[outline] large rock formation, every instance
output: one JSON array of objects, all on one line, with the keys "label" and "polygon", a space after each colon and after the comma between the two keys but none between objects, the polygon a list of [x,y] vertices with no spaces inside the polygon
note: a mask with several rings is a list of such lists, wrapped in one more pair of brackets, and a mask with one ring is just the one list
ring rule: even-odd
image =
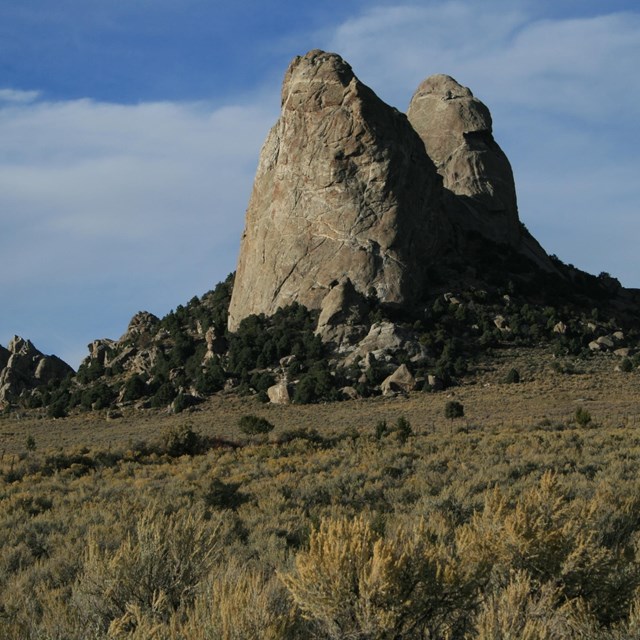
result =
[{"label": "large rock formation", "polygon": [[15,335],[10,342],[7,349],[0,347],[0,402],[13,402],[24,392],[49,383],[61,380],[74,371],[71,367],[55,355],[46,355],[42,353],[29,341]]},{"label": "large rock formation", "polygon": [[386,104],[356,78],[350,66],[337,55],[315,50],[294,60],[287,71],[282,90],[282,110],[263,147],[247,215],[229,315],[229,330],[236,330],[241,320],[252,313],[270,314],[295,301],[311,308],[319,308],[331,286],[348,279],[360,296],[374,293],[383,304],[408,306],[419,301],[428,286],[427,267],[448,261],[472,265],[474,250],[487,254],[486,241],[506,245],[546,270],[555,269],[546,254],[519,222],[514,181],[508,159],[493,138],[490,111],[467,89],[448,76],[438,75],[423,81],[411,102],[408,118]]},{"label": "large rock formation", "polygon": [[442,177],[445,190],[445,206],[448,214],[455,224],[458,237],[471,230],[496,243],[505,244],[526,255],[545,270],[554,270],[545,252],[519,222],[515,184],[509,160],[493,137],[491,115],[488,108],[465,87],[449,76],[438,74],[429,77],[421,83],[412,98],[407,114],[410,122],[423,141],[427,152]]},{"label": "large rock formation", "polygon": [[350,66],[337,55],[316,50],[293,60],[283,83],[281,115],[263,146],[246,219],[229,316],[229,329],[236,330],[241,319],[252,313],[272,314],[278,308],[296,301],[310,308],[318,308],[333,282],[347,277],[361,294],[374,292],[382,302],[403,305],[420,295],[424,286],[425,268],[442,243],[446,228],[440,207],[441,181],[419,138],[405,116],[383,102],[355,76]]}]

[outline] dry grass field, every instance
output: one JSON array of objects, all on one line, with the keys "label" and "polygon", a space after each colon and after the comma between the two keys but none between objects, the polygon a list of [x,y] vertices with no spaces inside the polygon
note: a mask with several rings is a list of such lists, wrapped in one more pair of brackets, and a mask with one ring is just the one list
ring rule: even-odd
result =
[{"label": "dry grass field", "polygon": [[[0,468],[0,638],[11,640],[266,640],[561,639],[595,638],[622,640],[640,637],[640,372],[615,372],[616,360],[605,356],[557,365],[549,352],[523,349],[497,352],[459,386],[443,392],[317,405],[276,407],[233,396],[216,396],[193,411],[175,415],[154,411],[128,412],[113,420],[90,412],[55,421],[33,415],[3,417]],[[270,434],[249,436],[238,430],[239,417],[255,412],[276,425]],[[199,432],[203,447],[190,453],[169,449],[165,435]],[[452,420],[445,418],[444,407],[451,399],[463,404],[465,416]],[[516,367],[523,382],[505,384],[506,372]],[[592,417],[580,425],[575,409],[582,408]]]},{"label": "dry grass field", "polygon": [[[444,417],[444,405],[452,398],[464,404],[465,416],[461,423],[474,428],[505,426],[533,426],[545,420],[561,422],[571,418],[577,407],[586,407],[596,422],[609,426],[640,426],[640,372],[625,373],[614,370],[620,359],[602,354],[589,360],[557,359],[548,351],[522,348],[499,351],[488,360],[480,363],[473,374],[465,378],[460,386],[437,393],[414,393],[407,397],[381,398],[310,405],[283,406],[265,405],[252,398],[223,395],[214,396],[191,412],[177,415],[158,410],[124,411],[122,417],[108,420],[106,412],[77,413],[67,418],[54,420],[35,412],[0,418],[0,451],[14,454],[24,450],[26,437],[31,434],[40,448],[83,446],[120,448],[142,440],[153,440],[172,426],[187,422],[204,435],[242,440],[243,436],[237,429],[238,418],[249,413],[264,415],[275,425],[274,438],[280,431],[301,428],[315,429],[324,435],[336,434],[350,428],[367,429],[380,420],[393,420],[403,414],[419,433],[452,427]],[[511,368],[517,368],[523,380],[518,384],[508,384],[503,381]],[[558,373],[553,364],[572,369],[575,373]]]}]

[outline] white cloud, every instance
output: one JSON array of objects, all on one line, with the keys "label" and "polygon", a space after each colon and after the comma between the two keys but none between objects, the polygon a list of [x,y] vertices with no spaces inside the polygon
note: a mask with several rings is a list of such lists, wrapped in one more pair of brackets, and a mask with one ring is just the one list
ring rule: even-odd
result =
[{"label": "white cloud", "polygon": [[[5,212],[2,225],[13,230],[12,236],[29,238],[33,250],[26,254],[21,247],[2,239],[2,263],[12,259],[13,270],[0,269],[0,279],[14,278],[16,271],[38,277],[40,266],[33,263],[32,255],[64,255],[126,271],[128,255],[144,250],[149,272],[185,268],[188,256],[171,255],[179,242],[192,242],[191,252],[215,253],[237,243],[260,145],[274,114],[255,106],[238,106],[213,109],[200,104],[146,104],[127,106],[78,101],[62,103],[43,103],[0,111],[0,139],[4,140],[0,163],[0,209]],[[60,279],[88,276],[71,261],[59,275]],[[41,238],[43,246],[33,247],[34,239]],[[114,264],[113,255],[123,258]],[[229,255],[229,271],[234,261]]]},{"label": "white cloud", "polygon": [[86,332],[86,316],[108,315],[109,323],[96,322],[81,344],[101,335],[100,326],[106,327],[106,335],[117,338],[134,312],[144,307],[160,314],[198,294],[204,293],[233,270],[260,146],[276,116],[278,103],[276,97],[263,102],[214,108],[206,104],[151,103],[128,106],[89,101],[15,103],[0,109],[0,284],[5,314],[0,323],[0,336],[4,343],[16,331],[35,339],[40,334],[52,336],[65,315],[64,329],[57,328],[62,346],[49,347],[77,362],[77,343],[71,348],[69,335]]},{"label": "white cloud", "polygon": [[40,95],[40,91],[26,91],[7,88],[0,89],[0,103],[28,103],[37,100]]}]

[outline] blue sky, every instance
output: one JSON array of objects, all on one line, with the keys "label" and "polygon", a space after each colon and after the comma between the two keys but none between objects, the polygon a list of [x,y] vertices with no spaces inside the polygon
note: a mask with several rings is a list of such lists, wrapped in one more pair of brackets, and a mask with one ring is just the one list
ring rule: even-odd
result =
[{"label": "blue sky", "polygon": [[0,343],[6,345],[14,333],[31,339],[42,351],[59,355],[77,367],[92,339],[121,336],[133,314],[142,308],[160,315],[210,289],[235,268],[244,215],[261,144],[278,114],[281,79],[291,58],[315,47],[336,51],[349,61],[357,75],[386,101],[404,111],[419,81],[434,73],[448,73],[470,89],[492,109],[495,136],[511,160],[516,178],[521,219],[549,252],[592,273],[608,271],[629,287],[640,287],[639,234],[640,169],[638,109],[640,102],[640,10],[636,2],[575,0],[327,1],[321,3],[179,0],[0,0]]}]

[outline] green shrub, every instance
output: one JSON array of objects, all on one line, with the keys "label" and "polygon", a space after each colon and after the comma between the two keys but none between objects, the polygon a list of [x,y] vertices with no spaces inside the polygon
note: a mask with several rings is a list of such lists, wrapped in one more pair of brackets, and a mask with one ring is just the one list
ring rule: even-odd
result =
[{"label": "green shrub", "polygon": [[445,406],[445,417],[451,420],[465,416],[464,415],[464,409],[463,405],[459,402],[455,401],[448,401]]},{"label": "green shrub", "polygon": [[628,358],[623,358],[619,366],[621,371],[627,373],[632,371],[633,369],[633,365],[632,361]]},{"label": "green shrub", "polygon": [[381,440],[384,436],[388,435],[389,431],[386,420],[381,420],[376,423],[374,433],[376,440]]},{"label": "green shrub", "polygon": [[177,394],[177,392],[173,385],[169,382],[164,382],[157,390],[151,400],[151,405],[156,408],[166,407],[173,401]]},{"label": "green shrub", "polygon": [[184,455],[195,455],[203,452],[205,448],[205,442],[201,435],[197,432],[189,425],[182,425],[182,426],[171,428],[164,434],[163,441],[164,447],[169,456],[178,457]]},{"label": "green shrub", "polygon": [[55,419],[67,417],[67,404],[64,399],[60,399],[49,405],[47,412],[47,417]]},{"label": "green shrub", "polygon": [[147,395],[148,388],[143,377],[139,374],[135,374],[126,381],[122,397],[122,400],[126,402],[131,402],[139,399]]},{"label": "green shrub", "polygon": [[398,441],[404,444],[413,433],[410,422],[403,416],[400,416],[397,421],[395,430]]},{"label": "green shrub", "polygon": [[515,368],[511,368],[513,369],[510,369],[505,378],[505,382],[509,384],[519,383],[521,379],[520,376],[519,372]]},{"label": "green shrub", "polygon": [[248,435],[251,435],[268,433],[274,429],[274,425],[266,419],[266,418],[254,415],[245,415],[240,418],[238,424],[239,429],[244,433]]},{"label": "green shrub", "polygon": [[223,389],[226,381],[226,377],[223,367],[215,360],[211,360],[204,369],[200,371],[196,378],[195,386],[198,393],[207,394],[216,392]]},{"label": "green shrub", "polygon": [[574,417],[576,423],[581,427],[585,427],[591,423],[592,419],[591,415],[589,411],[583,407],[578,407],[575,412]]},{"label": "green shrub", "polygon": [[210,482],[204,497],[204,501],[207,506],[219,509],[231,509],[235,510],[244,500],[244,496],[238,491],[241,483],[227,483],[218,478],[213,478]]},{"label": "green shrub", "polygon": [[36,441],[33,435],[29,434],[26,439],[25,445],[27,450],[27,451],[31,451],[31,452],[36,450]]}]

